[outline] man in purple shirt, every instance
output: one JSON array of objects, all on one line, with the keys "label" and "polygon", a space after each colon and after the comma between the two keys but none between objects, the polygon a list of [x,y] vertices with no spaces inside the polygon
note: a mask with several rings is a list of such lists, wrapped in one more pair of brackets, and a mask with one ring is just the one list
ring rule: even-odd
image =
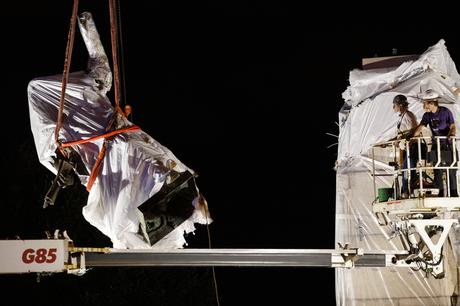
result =
[{"label": "man in purple shirt", "polygon": [[[450,138],[455,136],[456,130],[454,119],[452,112],[447,108],[438,104],[439,95],[431,93],[431,97],[424,99],[424,109],[428,111],[425,112],[419,125],[414,133],[414,137],[418,136],[421,132],[423,126],[429,126],[433,136],[432,147],[430,156],[434,166],[437,162],[437,149],[441,150],[441,162],[439,166],[447,167],[451,165],[453,161],[452,147],[451,144],[452,142]],[[434,182],[439,191],[440,196],[447,196],[447,190],[444,190],[442,177],[445,170],[434,169]],[[450,196],[457,196],[456,175],[455,170],[449,170]],[[447,138],[443,138],[439,140],[440,147],[438,148],[436,136],[447,136]]]}]

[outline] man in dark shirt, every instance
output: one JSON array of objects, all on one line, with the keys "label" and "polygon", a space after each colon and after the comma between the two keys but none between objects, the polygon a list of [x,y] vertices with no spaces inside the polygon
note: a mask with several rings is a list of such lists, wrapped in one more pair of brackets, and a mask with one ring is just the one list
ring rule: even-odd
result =
[{"label": "man in dark shirt", "polygon": [[[441,162],[438,166],[447,167],[451,165],[453,161],[452,139],[448,137],[454,137],[456,132],[456,128],[452,112],[447,108],[438,104],[439,95],[433,92],[429,98],[425,98],[424,103],[425,112],[419,125],[414,133],[414,137],[418,136],[421,132],[423,126],[429,126],[433,136],[430,161],[431,160],[435,166],[438,161],[437,156],[438,149],[441,150]],[[447,196],[447,190],[444,190],[444,186],[442,177],[445,170],[434,169],[434,182],[439,191],[440,196]],[[456,175],[456,170],[449,170],[450,196],[457,196]],[[447,136],[447,138],[442,138],[437,141],[437,136]],[[447,174],[445,179],[447,181]]]}]

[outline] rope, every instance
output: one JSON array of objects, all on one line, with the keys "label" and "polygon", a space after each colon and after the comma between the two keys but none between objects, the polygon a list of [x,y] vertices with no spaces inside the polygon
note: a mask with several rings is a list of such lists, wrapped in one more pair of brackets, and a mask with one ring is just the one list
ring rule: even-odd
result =
[{"label": "rope", "polygon": [[111,35],[112,56],[114,75],[114,90],[115,108],[120,114],[124,114],[120,107],[119,86],[119,74],[118,59],[117,55],[118,51],[117,26],[115,13],[116,9],[115,0],[109,0],[110,21]]},{"label": "rope", "polygon": [[59,146],[59,132],[62,125],[62,117],[64,106],[65,97],[65,93],[67,85],[72,54],[73,49],[74,37],[77,16],[79,0],[74,0],[72,14],[69,31],[65,55],[63,76],[62,79],[62,83],[60,101],[58,116],[55,129],[55,143]]},{"label": "rope", "polygon": [[123,34],[122,28],[121,15],[121,11],[120,0],[118,0],[117,3],[117,8],[118,18],[117,18],[119,33],[119,41],[120,51],[121,69],[122,89],[123,101],[122,99],[123,105],[126,105],[126,100],[127,102],[126,95],[126,90],[125,71],[124,56],[123,39],[122,32]]},{"label": "rope", "polygon": [[[211,236],[209,226],[208,215],[210,214],[209,209],[209,208],[206,201],[205,202],[205,209],[206,225],[208,240],[208,248],[210,249],[212,248],[211,241]],[[212,266],[213,283],[214,287],[217,305],[218,306],[220,306],[219,295],[217,281],[215,270],[215,266]]]}]

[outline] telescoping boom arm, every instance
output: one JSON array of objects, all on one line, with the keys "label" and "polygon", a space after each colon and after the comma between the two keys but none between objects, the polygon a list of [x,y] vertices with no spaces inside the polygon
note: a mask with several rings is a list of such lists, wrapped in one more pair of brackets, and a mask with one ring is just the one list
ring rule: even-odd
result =
[{"label": "telescoping boom arm", "polygon": [[365,267],[409,266],[401,259],[409,254],[405,251],[364,251],[358,248],[349,248],[347,244],[338,249],[187,249],[165,250],[144,249],[136,250],[101,248],[87,248],[75,247],[72,242],[67,239],[47,239],[45,240],[6,240],[0,241],[1,256],[0,265],[0,273],[58,272],[66,272],[74,274],[83,274],[87,268],[97,267],[120,266],[136,267],[175,266],[249,266],[280,267],[285,266],[346,268]]}]

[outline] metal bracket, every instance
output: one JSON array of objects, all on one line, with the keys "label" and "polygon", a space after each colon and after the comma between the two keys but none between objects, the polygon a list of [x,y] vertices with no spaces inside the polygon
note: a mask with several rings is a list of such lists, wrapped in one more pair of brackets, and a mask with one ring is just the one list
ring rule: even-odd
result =
[{"label": "metal bracket", "polygon": [[332,254],[331,263],[331,267],[335,268],[340,267],[349,268],[353,268],[355,265],[355,261],[359,260],[360,257],[364,255],[363,249],[359,248],[351,248],[349,247],[349,243],[345,243],[343,246],[340,242],[338,244],[339,248],[342,252],[339,254]]},{"label": "metal bracket", "polygon": [[[444,271],[443,266],[442,252],[442,248],[448,236],[449,231],[453,224],[458,224],[458,219],[424,219],[422,220],[408,220],[408,224],[414,227],[416,231],[419,235],[432,255],[431,263],[432,269],[432,274],[436,277],[439,275],[443,275]],[[439,231],[441,231],[439,238],[435,244],[426,231],[427,226],[437,226]]]}]

